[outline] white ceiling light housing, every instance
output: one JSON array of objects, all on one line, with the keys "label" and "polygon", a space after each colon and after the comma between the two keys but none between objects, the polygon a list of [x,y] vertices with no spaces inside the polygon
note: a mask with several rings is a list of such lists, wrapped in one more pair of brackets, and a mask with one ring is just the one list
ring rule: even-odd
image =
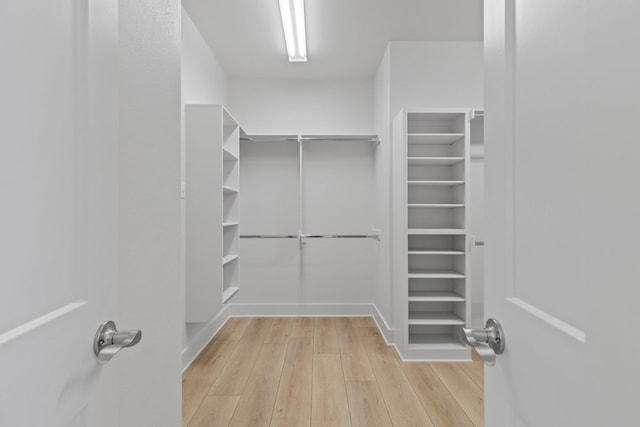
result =
[{"label": "white ceiling light housing", "polygon": [[280,10],[287,49],[290,62],[307,62],[306,38],[304,4],[304,0],[279,0]]}]

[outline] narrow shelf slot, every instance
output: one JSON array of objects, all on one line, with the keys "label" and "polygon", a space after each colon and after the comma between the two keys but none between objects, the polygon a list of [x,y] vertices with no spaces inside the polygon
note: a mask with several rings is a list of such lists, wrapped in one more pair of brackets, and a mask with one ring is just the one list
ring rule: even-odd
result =
[{"label": "narrow shelf slot", "polygon": [[223,290],[223,304],[227,302],[239,291],[239,287],[235,286],[231,286]]},{"label": "narrow shelf slot", "polygon": [[411,145],[438,145],[451,144],[456,142],[465,137],[464,133],[408,133],[408,143]]},{"label": "narrow shelf slot", "polygon": [[457,293],[449,291],[432,291],[410,290],[408,300],[411,301],[438,302],[464,302],[465,298]]},{"label": "narrow shelf slot", "polygon": [[407,207],[414,208],[420,207],[423,208],[461,208],[465,206],[464,204],[449,203],[435,204],[428,204],[410,203]]},{"label": "narrow shelf slot", "polygon": [[408,157],[407,159],[409,165],[419,166],[438,165],[453,165],[464,161],[464,157]]},{"label": "narrow shelf slot", "polygon": [[239,157],[230,151],[226,148],[223,148],[223,159],[226,161],[238,161],[239,159]]},{"label": "narrow shelf slot", "polygon": [[453,250],[409,250],[407,255],[465,255],[465,252],[461,251]]},{"label": "narrow shelf slot", "polygon": [[408,325],[465,325],[465,321],[454,313],[432,312],[409,311]]},{"label": "narrow shelf slot", "polygon": [[223,265],[225,265],[229,263],[238,259],[240,255],[234,254],[231,255],[228,255],[223,257],[222,261]]},{"label": "narrow shelf slot", "polygon": [[430,347],[446,347],[465,348],[465,346],[455,335],[445,334],[413,334],[409,333],[409,342],[410,346],[417,346],[426,345]]},{"label": "narrow shelf slot", "polygon": [[223,225],[223,227],[234,227],[239,225],[239,223],[237,222],[224,222]]},{"label": "narrow shelf slot", "polygon": [[465,234],[465,229],[443,228],[437,228],[421,229],[411,228],[407,230],[409,235],[461,235]]},{"label": "narrow shelf slot", "polygon": [[228,194],[233,193],[237,193],[240,191],[237,189],[225,186],[223,186],[223,192]]},{"label": "narrow shelf slot", "polygon": [[415,278],[432,278],[457,279],[461,279],[465,278],[465,275],[452,270],[409,270],[408,275],[408,279]]},{"label": "narrow shelf slot", "polygon": [[417,180],[408,181],[408,186],[455,186],[459,185],[464,184],[465,181],[461,180],[423,180],[421,181]]}]

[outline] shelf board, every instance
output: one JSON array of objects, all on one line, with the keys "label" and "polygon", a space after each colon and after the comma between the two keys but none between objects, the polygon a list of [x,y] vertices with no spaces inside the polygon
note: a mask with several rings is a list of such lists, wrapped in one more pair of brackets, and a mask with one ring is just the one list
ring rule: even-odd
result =
[{"label": "shelf board", "polygon": [[222,224],[224,228],[229,227],[239,226],[238,225],[240,224],[237,222],[225,222]]},{"label": "shelf board", "polygon": [[223,257],[222,262],[223,265],[225,265],[229,263],[238,259],[240,255],[234,254],[231,255],[228,255]]},{"label": "shelf board", "polygon": [[223,157],[224,161],[237,161],[239,160],[238,156],[231,152],[226,148],[223,148]]},{"label": "shelf board", "polygon": [[409,250],[407,255],[465,255],[465,251],[451,250]]},{"label": "shelf board", "polygon": [[464,204],[451,203],[431,204],[424,204],[410,203],[407,207],[414,208],[418,207],[423,208],[461,208],[465,206]]},{"label": "shelf board", "polygon": [[408,301],[440,302],[464,302],[465,298],[457,293],[449,291],[409,291]]},{"label": "shelf board", "polygon": [[457,279],[461,279],[465,278],[465,275],[455,271],[451,270],[435,270],[437,269],[421,270],[418,269],[414,270],[409,270],[408,274],[408,278],[438,278]]},{"label": "shelf board", "polygon": [[225,186],[223,186],[223,192],[228,194],[231,193],[237,193],[240,191],[237,189]]},{"label": "shelf board", "polygon": [[444,347],[465,348],[465,345],[461,342],[459,338],[454,335],[446,334],[413,334],[409,333],[409,343],[410,347],[419,347],[423,346],[436,347]]},{"label": "shelf board", "polygon": [[407,160],[409,165],[421,166],[422,165],[426,166],[430,165],[434,166],[439,165],[453,165],[464,161],[466,159],[463,157],[408,157]]},{"label": "shelf board", "polygon": [[449,180],[437,181],[431,180],[429,181],[408,181],[408,186],[454,186],[464,184],[465,181],[461,180]]},{"label": "shelf board", "polygon": [[408,325],[465,325],[465,321],[455,314],[454,313],[436,312],[409,311]]},{"label": "shelf board", "polygon": [[223,304],[227,302],[230,299],[239,291],[239,287],[235,286],[231,286],[223,290]]},{"label": "shelf board", "polygon": [[408,133],[408,145],[448,145],[456,142],[465,137],[464,133]]},{"label": "shelf board", "polygon": [[425,228],[427,229],[422,228],[416,229],[417,228],[408,229],[408,234],[411,235],[465,235],[465,229],[445,228]]}]

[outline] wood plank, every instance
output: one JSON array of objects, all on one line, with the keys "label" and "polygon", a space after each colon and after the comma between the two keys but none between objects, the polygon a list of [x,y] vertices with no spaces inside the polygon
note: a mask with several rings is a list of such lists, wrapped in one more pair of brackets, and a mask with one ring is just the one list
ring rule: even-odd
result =
[{"label": "wood plank", "polygon": [[434,425],[439,426],[466,427],[474,427],[474,424],[432,368],[429,363],[406,363],[402,365],[407,376],[412,384],[417,395]]},{"label": "wood plank", "polygon": [[254,427],[269,426],[273,414],[274,406],[287,348],[287,344],[273,343],[264,343],[247,383],[244,393],[241,397],[234,415],[229,426],[250,426]]},{"label": "wood plank", "polygon": [[384,400],[379,389],[377,382],[373,381],[365,381],[361,382],[346,382],[346,386],[352,426],[355,427],[384,427],[392,425],[388,415]]},{"label": "wood plank", "polygon": [[301,318],[294,318],[294,321],[291,333],[290,338],[313,338],[314,334],[314,318],[310,317],[303,317]]},{"label": "wood plank", "polygon": [[483,404],[483,390],[459,367],[457,363],[432,363],[431,366],[459,404],[464,410],[473,423],[477,426],[482,426],[484,417]]},{"label": "wood plank", "polygon": [[340,356],[337,354],[314,354],[313,359],[312,409],[312,426],[323,427],[339,427],[343,426],[347,427],[351,426],[346,391],[341,365]]},{"label": "wood plank", "polygon": [[406,426],[419,427],[433,426],[422,405],[400,365],[394,350],[390,347],[373,342],[367,348],[368,355],[377,380],[386,403],[389,414],[394,427]]},{"label": "wood plank", "polygon": [[336,318],[336,331],[341,357],[345,381],[375,381],[375,377],[368,358],[366,350],[358,332],[357,327],[347,318]]},{"label": "wood plank", "polygon": [[459,365],[462,370],[482,389],[484,389],[484,366],[483,362],[474,361],[469,363],[467,362],[461,362]]},{"label": "wood plank", "polygon": [[266,336],[265,343],[287,343],[289,339],[291,332],[293,324],[293,318],[289,317],[283,317],[281,318],[274,318],[270,329]]},{"label": "wood plank", "polygon": [[242,339],[238,341],[235,349],[228,362],[209,391],[209,395],[238,395],[242,394],[247,380],[248,379],[261,346],[271,325],[271,319],[260,318],[252,319]]},{"label": "wood plank", "polygon": [[227,427],[233,415],[240,396],[206,396],[202,403],[195,414],[188,427]]},{"label": "wood plank", "polygon": [[335,319],[330,317],[314,318],[314,353],[331,354],[339,354],[339,349],[335,325]]},{"label": "wood plank", "polygon": [[313,338],[290,338],[274,409],[271,425],[282,427],[288,426],[293,427],[302,427],[309,426],[311,421],[312,368],[313,364]]},{"label": "wood plank", "polygon": [[378,328],[372,316],[368,316],[366,317],[354,317],[358,327],[374,327]]},{"label": "wood plank", "polygon": [[236,318],[229,318],[214,338],[217,340],[240,340],[242,336],[251,322],[251,318],[245,317],[238,317]]},{"label": "wood plank", "polygon": [[375,347],[381,346],[386,347],[386,344],[384,340],[377,327],[359,327],[358,332],[366,349],[372,346]]},{"label": "wood plank", "polygon": [[232,355],[238,341],[212,341],[188,369],[183,376],[182,383],[182,388],[183,392],[182,419],[183,425],[187,425],[195,413],[201,403],[207,394],[208,390],[222,372],[225,365]]}]

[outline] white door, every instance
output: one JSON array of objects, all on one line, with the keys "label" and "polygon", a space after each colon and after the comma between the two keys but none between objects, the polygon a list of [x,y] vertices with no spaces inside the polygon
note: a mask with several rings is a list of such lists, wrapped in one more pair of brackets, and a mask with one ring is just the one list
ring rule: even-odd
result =
[{"label": "white door", "polygon": [[116,312],[115,300],[117,281],[117,174],[117,111],[113,92],[117,91],[117,76],[109,69],[99,68],[117,44],[117,3],[110,1],[48,1],[3,1],[0,10],[0,33],[2,52],[0,119],[2,134],[0,149],[0,237],[0,398],[0,425],[15,427],[108,425],[97,422],[103,417],[106,421],[117,400],[114,384],[103,372],[92,351],[92,341],[99,323]]},{"label": "white door", "polygon": [[506,349],[493,368],[486,367],[486,425],[490,427],[512,427],[631,426],[640,423],[637,411],[640,370],[636,359],[640,351],[637,327],[640,267],[638,244],[640,237],[640,145],[637,140],[640,111],[640,3],[626,0],[485,0],[486,88],[485,115],[486,205],[486,316],[497,318],[504,328]]},{"label": "white door", "polygon": [[[0,427],[88,426],[93,427],[172,427],[180,424],[180,335],[181,317],[179,265],[179,123],[180,118],[179,39],[180,5],[178,0],[135,2],[111,0],[0,1],[0,133],[0,377]],[[120,329],[143,329],[142,343],[117,355],[109,364],[100,367],[93,353],[93,340],[99,323],[113,319]]]}]

